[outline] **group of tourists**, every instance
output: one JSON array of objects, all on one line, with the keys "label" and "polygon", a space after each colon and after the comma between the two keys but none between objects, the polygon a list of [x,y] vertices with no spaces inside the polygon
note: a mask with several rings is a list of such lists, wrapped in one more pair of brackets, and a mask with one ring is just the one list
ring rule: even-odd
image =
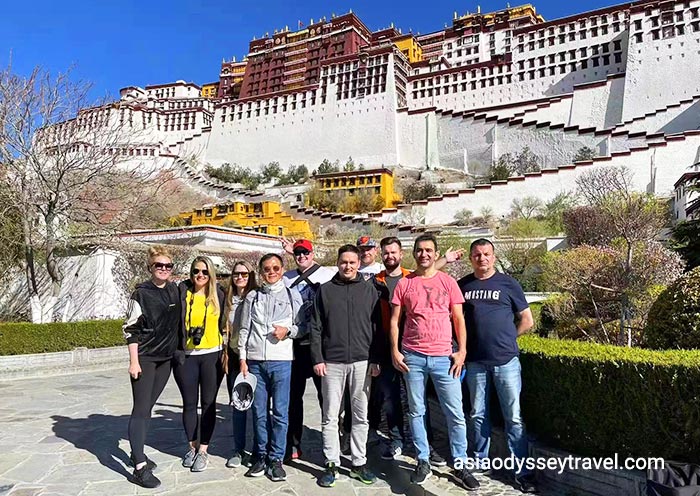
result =
[{"label": "group of tourists", "polygon": [[[217,283],[215,267],[208,257],[197,257],[191,264],[189,278],[178,285],[170,281],[174,260],[165,247],[152,247],[147,255],[151,280],[138,285],[132,296],[124,329],[129,351],[133,406],[129,429],[135,484],[155,488],[161,483],[152,472],[156,465],[144,455],[144,445],[152,408],[166,384],[172,369],[183,400],[183,423],[189,443],[181,464],[196,473],[208,468],[208,448],[216,421],[216,395],[225,374],[233,412],[233,444],[227,467],[247,467],[246,476],[285,481],[284,464],[301,457],[304,410],[303,399],[308,378],[313,378],[322,415],[321,421],[325,467],[317,482],[322,488],[335,486],[343,452],[351,457],[350,476],[370,485],[377,479],[366,464],[369,432],[377,433],[384,412],[389,438],[381,458],[396,459],[407,449],[402,396],[407,399],[409,426],[417,463],[410,480],[421,486],[432,474],[431,467],[448,464],[432,447],[426,388],[430,378],[445,418],[455,479],[468,491],[480,488],[474,472],[487,473],[490,441],[489,390],[492,382],[502,408],[510,452],[520,460],[527,455],[527,439],[520,411],[521,374],[516,337],[533,327],[532,316],[521,287],[514,279],[496,271],[494,247],[486,238],[473,241],[468,255],[474,272],[458,281],[439,269],[463,255],[449,250],[441,258],[436,237],[425,233],[414,240],[415,271],[402,268],[402,244],[396,237],[383,238],[379,244],[366,235],[338,249],[336,267],[323,267],[314,261],[314,249],[310,240],[283,241],[283,248],[293,256],[297,268],[285,271],[283,258],[274,252],[263,256],[256,267],[242,260],[234,264],[226,294]],[[514,478],[522,492],[536,492],[533,475],[524,468]],[[250,455],[246,448],[246,409],[251,406],[254,440]],[[464,414],[463,381],[467,387],[471,407],[468,424]]]}]

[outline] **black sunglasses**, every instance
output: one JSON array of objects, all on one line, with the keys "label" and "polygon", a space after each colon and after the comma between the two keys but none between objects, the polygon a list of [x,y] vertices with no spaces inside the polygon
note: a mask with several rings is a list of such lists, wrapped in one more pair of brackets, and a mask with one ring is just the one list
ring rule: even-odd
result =
[{"label": "black sunglasses", "polygon": [[156,269],[164,270],[172,270],[175,264],[171,263],[166,263],[156,262],[151,265]]},{"label": "black sunglasses", "polygon": [[249,276],[249,272],[233,272],[232,275],[235,278],[239,277],[244,278],[248,278]]},{"label": "black sunglasses", "polygon": [[298,256],[302,255],[307,256],[311,253],[309,250],[303,249],[297,249],[293,251],[294,256]]},{"label": "black sunglasses", "polygon": [[207,276],[209,275],[209,271],[207,269],[203,269],[194,268],[191,272],[192,275],[198,275],[201,271],[202,275]]}]

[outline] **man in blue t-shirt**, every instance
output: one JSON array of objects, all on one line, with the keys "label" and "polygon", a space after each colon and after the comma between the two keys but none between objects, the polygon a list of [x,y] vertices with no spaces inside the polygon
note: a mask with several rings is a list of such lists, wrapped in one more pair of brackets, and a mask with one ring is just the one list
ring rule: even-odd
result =
[{"label": "man in blue t-shirt", "polygon": [[[457,281],[465,300],[463,307],[467,332],[467,369],[466,378],[472,405],[469,424],[470,436],[479,472],[486,472],[490,466],[488,459],[490,439],[489,402],[489,381],[494,382],[506,425],[509,449],[517,459],[522,460],[527,456],[527,438],[520,411],[521,369],[516,338],[533,327],[533,318],[521,286],[516,280],[495,270],[496,260],[493,243],[483,238],[472,242],[470,249],[470,262],[475,272]],[[521,492],[536,492],[533,475],[523,468],[514,475]]]}]

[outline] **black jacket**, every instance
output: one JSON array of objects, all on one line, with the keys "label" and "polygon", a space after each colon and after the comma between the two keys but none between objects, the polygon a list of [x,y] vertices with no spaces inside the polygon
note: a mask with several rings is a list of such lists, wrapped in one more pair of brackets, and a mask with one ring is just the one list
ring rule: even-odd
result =
[{"label": "black jacket", "polygon": [[138,285],[132,295],[128,305],[127,318],[123,326],[124,336],[128,344],[138,343],[139,358],[154,360],[169,359],[174,356],[179,346],[181,327],[181,304],[177,286],[169,281],[163,288],[159,288],[149,280]]},{"label": "black jacket", "polygon": [[361,274],[351,281],[345,281],[337,274],[328,282],[321,285],[316,295],[310,327],[312,364],[328,362],[346,364],[367,360],[372,363],[380,363],[382,338],[378,329],[380,319],[379,296],[376,289],[371,282],[365,280]]},{"label": "black jacket", "polygon": [[[180,295],[180,305],[181,309],[180,324],[180,342],[178,348],[179,350],[184,351],[186,347],[187,337],[187,331],[185,327],[187,307],[187,291],[193,291],[193,283],[188,279],[181,281],[178,287]],[[219,332],[223,334],[225,333],[226,320],[225,310],[226,306],[226,297],[225,292],[221,286],[217,282],[217,293],[220,311],[218,323]]]}]

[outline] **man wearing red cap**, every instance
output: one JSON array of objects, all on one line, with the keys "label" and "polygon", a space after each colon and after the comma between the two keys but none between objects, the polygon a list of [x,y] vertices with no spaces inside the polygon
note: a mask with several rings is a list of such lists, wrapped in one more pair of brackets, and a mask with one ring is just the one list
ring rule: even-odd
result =
[{"label": "man wearing red cap", "polygon": [[314,261],[313,245],[309,240],[301,239],[292,244],[292,253],[298,268],[286,272],[283,277],[285,285],[290,289],[295,288],[301,294],[303,303],[298,315],[299,325],[298,337],[294,341],[294,357],[291,376],[286,459],[298,459],[301,453],[301,440],[303,429],[303,398],[305,391],[307,379],[312,376],[317,390],[317,395],[320,403],[322,402],[321,393],[321,378],[314,373],[310,355],[309,324],[313,309],[313,303],[318,287],[332,278],[337,270],[327,267],[323,267]]}]

